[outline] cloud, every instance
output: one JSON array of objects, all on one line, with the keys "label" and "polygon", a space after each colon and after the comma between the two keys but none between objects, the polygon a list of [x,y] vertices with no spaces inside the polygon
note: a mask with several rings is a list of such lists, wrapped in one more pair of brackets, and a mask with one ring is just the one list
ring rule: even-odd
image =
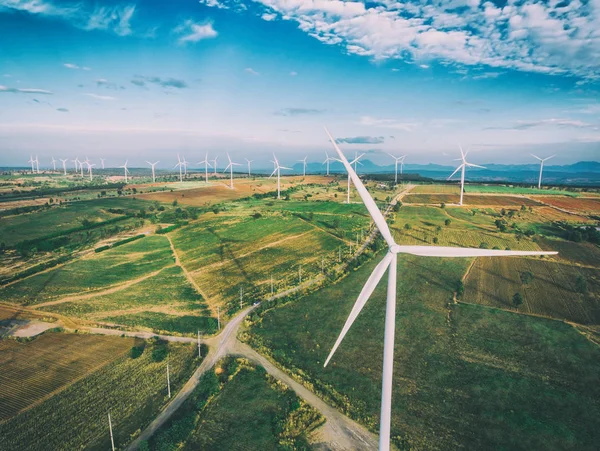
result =
[{"label": "cloud", "polygon": [[77,65],[70,63],[64,63],[63,66],[69,69],[73,69],[76,70],[81,68]]},{"label": "cloud", "polygon": [[379,144],[384,143],[385,139],[383,136],[356,136],[358,137],[353,137],[337,138],[336,141],[337,143],[356,144]]},{"label": "cloud", "polygon": [[97,87],[103,87],[107,89],[111,89],[115,90],[120,89],[124,89],[124,87],[120,87],[117,83],[111,82],[103,78],[101,78],[96,80],[96,83]]},{"label": "cloud", "polygon": [[34,88],[11,88],[6,86],[0,85],[0,93],[29,94],[53,95],[53,92],[47,90]]},{"label": "cloud", "polygon": [[[36,15],[61,19],[69,23],[73,26],[85,30],[100,30],[110,32],[120,36],[124,36],[132,34],[131,21],[135,12],[136,6],[132,4],[120,4],[108,6],[96,6],[91,8],[85,3],[74,2],[58,6],[54,3],[48,0],[0,0],[0,6],[12,10],[21,11]],[[82,67],[81,70],[90,70],[86,67]]]},{"label": "cloud", "polygon": [[325,110],[318,109],[304,108],[286,108],[275,112],[274,114],[278,116],[293,116],[312,115],[322,114]]},{"label": "cloud", "polygon": [[378,127],[385,128],[403,130],[408,132],[412,131],[421,124],[416,123],[399,121],[394,119],[386,119],[376,118],[368,116],[363,116],[359,119],[361,125]]},{"label": "cloud", "polygon": [[419,67],[423,69],[427,69],[431,67],[430,66],[426,64],[420,64]]},{"label": "cloud", "polygon": [[244,69],[245,72],[250,74],[256,76],[260,75],[260,73],[249,67]]},{"label": "cloud", "polygon": [[298,74],[297,72],[293,71],[292,71],[288,74],[291,76],[297,76]]},{"label": "cloud", "polygon": [[116,98],[111,96],[98,95],[93,93],[85,93],[82,95],[85,95],[94,98],[94,99],[107,101],[112,100],[116,100]]},{"label": "cloud", "polygon": [[499,3],[472,1],[399,2],[395,0],[383,0],[371,3],[334,0],[258,0],[267,10],[260,10],[257,14],[275,14],[283,20],[295,22],[300,30],[325,44],[343,46],[348,53],[370,57],[374,60],[399,59],[412,62],[433,59],[450,64],[469,66],[484,66],[550,74],[569,74],[585,78],[597,76],[600,66],[600,5],[597,0],[591,1],[574,0],[561,2],[557,0],[544,1],[526,0]]},{"label": "cloud", "polygon": [[471,76],[472,80],[489,79],[495,79],[499,77],[503,72],[487,72],[479,74]]},{"label": "cloud", "polygon": [[66,108],[58,108],[55,110],[61,112],[65,113],[70,111]]},{"label": "cloud", "polygon": [[183,80],[170,77],[168,78],[162,78],[155,76],[146,76],[136,75],[135,78],[131,82],[131,83],[140,87],[145,87],[147,83],[155,84],[164,88],[184,89],[189,87],[187,83]]},{"label": "cloud", "polygon": [[178,41],[180,44],[195,43],[201,40],[216,38],[218,35],[211,22],[201,23],[196,23],[191,20],[186,20],[172,31],[176,34],[180,35]]},{"label": "cloud", "polygon": [[273,13],[266,13],[262,14],[261,18],[266,21],[273,21],[277,19],[277,14]]},{"label": "cloud", "polygon": [[593,127],[592,124],[577,120],[554,118],[549,119],[522,121],[524,120],[515,121],[513,125],[498,127],[488,127],[484,129],[496,129],[519,130],[526,130],[534,128],[543,127],[575,128],[586,128]]}]

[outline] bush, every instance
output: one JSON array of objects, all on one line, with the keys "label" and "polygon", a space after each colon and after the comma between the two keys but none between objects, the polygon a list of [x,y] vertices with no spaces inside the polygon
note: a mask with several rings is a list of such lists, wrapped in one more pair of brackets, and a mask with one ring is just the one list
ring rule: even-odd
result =
[{"label": "bush", "polygon": [[583,276],[579,275],[577,278],[575,286],[576,286],[576,291],[583,294],[587,293],[588,289],[587,281]]},{"label": "bush", "polygon": [[153,347],[151,357],[153,362],[160,362],[164,360],[167,356],[168,354],[168,348],[166,342],[161,342]]},{"label": "bush", "polygon": [[450,226],[450,225],[452,221],[450,219],[446,219],[444,223],[445,223],[446,226]]},{"label": "bush", "polygon": [[143,345],[139,345],[131,348],[130,353],[130,357],[133,359],[135,359],[139,357],[143,354],[145,346]]},{"label": "bush", "polygon": [[523,299],[521,294],[517,292],[518,293],[515,293],[512,299],[513,304],[518,310],[518,308],[522,303],[523,305]]}]

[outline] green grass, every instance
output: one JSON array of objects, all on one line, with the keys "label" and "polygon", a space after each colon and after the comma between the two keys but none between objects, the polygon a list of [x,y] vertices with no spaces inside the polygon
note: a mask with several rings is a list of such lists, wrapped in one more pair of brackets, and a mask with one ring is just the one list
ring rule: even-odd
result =
[{"label": "green grass", "polygon": [[[447,306],[468,262],[464,260],[403,257],[399,259],[392,435],[394,443],[400,448],[433,449],[594,449],[600,437],[597,425],[600,420],[600,351],[570,326],[555,321],[523,316],[482,307]],[[375,431],[379,420],[380,394],[386,278],[382,280],[327,368],[323,368],[323,363],[344,323],[359,292],[377,261],[373,261],[340,282],[297,301],[253,317],[249,337],[250,343],[301,377],[312,389]]]},{"label": "green grass", "polygon": [[181,316],[156,312],[139,312],[139,313],[110,316],[102,318],[102,321],[109,322],[131,327],[147,327],[158,333],[172,333],[195,334],[198,330],[207,334],[211,334],[217,332],[217,320],[208,316],[184,315]]},{"label": "green grass", "polygon": [[[98,450],[110,449],[107,414],[110,409],[116,446],[121,449],[155,417],[168,400],[166,386],[166,360],[156,362],[152,357],[152,350],[155,345],[148,345],[140,357],[133,359],[128,355],[121,357],[67,388],[49,399],[6,422],[0,424],[0,436],[2,440],[2,449],[6,451],[31,451],[55,449],[73,450],[77,449]],[[176,393],[188,379],[198,363],[196,346],[180,344],[168,344],[171,390]]]}]

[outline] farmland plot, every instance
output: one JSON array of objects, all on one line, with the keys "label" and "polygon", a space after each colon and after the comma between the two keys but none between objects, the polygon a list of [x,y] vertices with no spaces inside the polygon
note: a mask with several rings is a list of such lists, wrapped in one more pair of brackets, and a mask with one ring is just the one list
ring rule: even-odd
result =
[{"label": "farmland plot", "polygon": [[[518,311],[564,319],[583,324],[600,324],[600,275],[597,269],[582,267],[537,259],[509,258],[478,258],[466,279],[464,299],[467,302],[509,309],[516,309],[511,300],[517,291],[523,296],[523,305],[518,307]],[[587,285],[587,293],[577,292],[577,277],[585,278]],[[527,272],[531,273],[534,277],[527,285],[521,281],[521,275]]]},{"label": "farmland plot", "polygon": [[[465,207],[472,206],[519,206],[523,205],[530,206],[540,206],[539,202],[525,197],[521,197],[497,195],[490,196],[473,194],[465,194],[463,202]],[[410,194],[404,197],[403,202],[407,203],[424,204],[439,204],[443,203],[452,204],[457,204],[459,201],[459,194]]]},{"label": "farmland plot", "polygon": [[549,205],[570,211],[572,211],[590,214],[600,214],[600,198],[585,198],[581,197],[574,199],[559,197],[538,197],[539,201]]}]

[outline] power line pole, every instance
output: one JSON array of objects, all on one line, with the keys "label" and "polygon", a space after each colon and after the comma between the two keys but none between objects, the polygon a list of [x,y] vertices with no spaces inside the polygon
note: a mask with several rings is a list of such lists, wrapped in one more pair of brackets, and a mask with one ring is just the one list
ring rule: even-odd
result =
[{"label": "power line pole", "polygon": [[243,306],[243,287],[240,287],[240,310],[242,310]]},{"label": "power line pole", "polygon": [[200,359],[202,357],[201,352],[200,334],[199,329],[197,333],[197,337],[198,353]]},{"label": "power line pole", "polygon": [[168,397],[171,398],[170,381],[169,367],[169,363],[167,361],[167,377],[168,393]]},{"label": "power line pole", "polygon": [[341,263],[341,246],[339,246],[338,249],[339,253],[338,251],[338,263]]},{"label": "power line pole", "polygon": [[220,307],[218,307],[218,330],[220,330]]},{"label": "power line pole", "polygon": [[321,264],[321,268],[323,275],[324,273],[324,257],[322,257]]},{"label": "power line pole", "polygon": [[298,269],[299,273],[299,284],[303,283],[302,282],[302,277],[301,270],[302,268],[300,264]]},{"label": "power line pole", "polygon": [[274,287],[273,276],[271,273],[271,296],[273,296],[274,292]]},{"label": "power line pole", "polygon": [[113,451],[115,451],[114,441],[112,427],[110,412],[108,412],[108,418],[110,435],[112,450]]}]

